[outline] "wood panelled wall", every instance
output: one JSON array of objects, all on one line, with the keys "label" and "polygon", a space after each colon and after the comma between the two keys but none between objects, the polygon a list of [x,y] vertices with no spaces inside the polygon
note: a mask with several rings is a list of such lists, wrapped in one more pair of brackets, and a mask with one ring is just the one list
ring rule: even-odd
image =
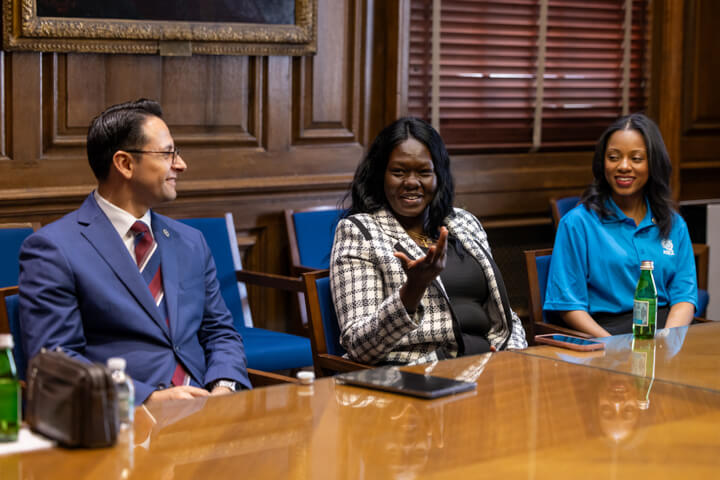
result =
[{"label": "wood panelled wall", "polygon": [[[174,217],[219,215],[231,211],[244,246],[246,268],[282,273],[287,271],[287,249],[281,210],[338,203],[366,146],[383,125],[403,113],[406,99],[408,0],[318,0],[318,53],[310,58],[221,56],[166,57],[135,55],[0,53],[0,222],[26,220],[48,223],[78,206],[95,185],[85,157],[84,140],[89,120],[108,105],[141,97],[157,98],[164,107],[165,117],[189,167],[178,183],[179,199],[157,210]],[[716,23],[720,21],[720,7],[712,0],[657,0],[654,14],[651,112],[669,120],[661,124],[671,152],[675,148],[677,179],[683,199],[718,196],[720,136],[720,58],[714,52],[720,40]],[[515,303],[521,310],[526,287],[520,249],[552,243],[547,198],[581,191],[590,179],[590,152],[457,156],[452,161],[458,189],[458,205],[466,207],[485,222]],[[250,290],[256,324],[282,330],[291,329],[292,296]],[[665,54],[681,66],[679,72],[661,65]],[[670,42],[681,37],[680,48]]]}]

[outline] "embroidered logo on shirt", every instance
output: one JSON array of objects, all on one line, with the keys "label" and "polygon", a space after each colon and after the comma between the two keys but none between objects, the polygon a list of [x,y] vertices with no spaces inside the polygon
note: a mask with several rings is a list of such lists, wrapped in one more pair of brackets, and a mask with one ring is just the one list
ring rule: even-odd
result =
[{"label": "embroidered logo on shirt", "polygon": [[672,240],[668,239],[664,239],[661,241],[661,245],[663,249],[663,252],[665,255],[674,256],[674,249],[673,245]]}]

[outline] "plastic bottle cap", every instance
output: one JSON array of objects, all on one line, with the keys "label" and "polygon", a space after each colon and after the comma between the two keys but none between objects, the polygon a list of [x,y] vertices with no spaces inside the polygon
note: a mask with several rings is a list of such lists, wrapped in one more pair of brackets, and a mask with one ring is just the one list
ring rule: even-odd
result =
[{"label": "plastic bottle cap", "polygon": [[5,349],[11,349],[14,347],[14,343],[13,338],[11,334],[0,334],[0,348]]},{"label": "plastic bottle cap", "polygon": [[306,384],[311,384],[314,382],[315,376],[314,372],[310,371],[300,371],[296,375],[301,384],[308,385]]},{"label": "plastic bottle cap", "polygon": [[126,367],[126,361],[124,358],[120,357],[112,357],[107,360],[107,366],[112,370],[120,370],[124,371]]}]

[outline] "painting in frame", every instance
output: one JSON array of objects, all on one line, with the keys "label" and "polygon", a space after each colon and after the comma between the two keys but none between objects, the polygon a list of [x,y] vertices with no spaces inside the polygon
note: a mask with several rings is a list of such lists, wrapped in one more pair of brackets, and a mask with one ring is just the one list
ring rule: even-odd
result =
[{"label": "painting in frame", "polygon": [[186,55],[193,54],[306,55],[315,53],[317,45],[317,0],[115,0],[108,2],[97,0],[3,0],[3,49],[8,51],[19,50],[42,51]]}]

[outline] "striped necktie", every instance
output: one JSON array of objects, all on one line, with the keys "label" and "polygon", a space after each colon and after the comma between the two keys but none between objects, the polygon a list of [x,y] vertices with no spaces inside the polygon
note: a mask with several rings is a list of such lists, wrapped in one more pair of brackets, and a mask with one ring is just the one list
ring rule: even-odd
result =
[{"label": "striped necktie", "polygon": [[[156,304],[164,317],[169,328],[169,318],[167,310],[167,306],[164,296],[160,256],[157,252],[158,246],[150,232],[148,227],[143,221],[137,221],[131,226],[130,230],[135,233],[135,254],[138,267],[143,278],[146,282],[154,299]],[[172,384],[176,386],[186,384],[189,378],[181,364],[177,363],[172,379]]]}]

